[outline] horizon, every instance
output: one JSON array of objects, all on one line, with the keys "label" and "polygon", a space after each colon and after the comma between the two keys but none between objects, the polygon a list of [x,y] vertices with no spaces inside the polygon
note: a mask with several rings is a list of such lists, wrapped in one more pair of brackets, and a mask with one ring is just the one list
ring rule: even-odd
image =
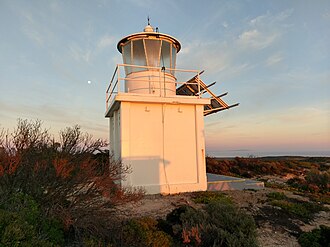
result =
[{"label": "horizon", "polygon": [[217,81],[211,90],[217,94],[229,92],[223,99],[229,104],[241,103],[238,107],[205,117],[206,154],[242,156],[276,154],[330,156],[330,46],[330,2],[321,0],[316,3],[307,0],[288,2],[270,1],[209,1],[205,3],[197,1],[182,2],[170,1],[165,5],[160,1],[143,0],[107,1],[100,0],[91,2],[86,0],[77,2],[51,1],[39,1],[3,0],[0,4],[0,31],[2,35],[0,50],[2,55],[0,59],[0,128],[12,130],[16,125],[17,119],[40,119],[56,138],[59,130],[77,124],[96,138],[109,139],[108,121],[105,117],[105,92],[116,65],[122,63],[122,58],[116,47],[118,41],[125,36],[142,31],[149,15],[152,27],[158,27],[160,32],[173,36],[181,42],[182,49],[177,56],[177,68],[205,70],[202,79],[207,84]]}]

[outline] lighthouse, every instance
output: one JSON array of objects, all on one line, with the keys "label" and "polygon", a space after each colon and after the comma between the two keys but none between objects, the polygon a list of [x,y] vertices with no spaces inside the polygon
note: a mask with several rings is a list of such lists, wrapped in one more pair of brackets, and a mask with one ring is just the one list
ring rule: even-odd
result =
[{"label": "lighthouse", "polygon": [[235,106],[229,106],[220,98],[225,95],[217,96],[209,90],[213,84],[207,85],[199,78],[202,72],[197,70],[185,70],[176,68],[176,60],[181,48],[180,42],[170,35],[161,33],[152,27],[148,20],[148,25],[140,32],[129,35],[121,39],[117,45],[118,51],[122,54],[123,64],[117,64],[106,93],[106,111],[105,116],[109,118],[110,150],[113,159],[120,160],[123,165],[130,167],[130,171],[120,182],[122,186],[143,187],[147,194],[170,194],[193,191],[203,191],[207,189],[207,184],[205,156],[204,116]]}]

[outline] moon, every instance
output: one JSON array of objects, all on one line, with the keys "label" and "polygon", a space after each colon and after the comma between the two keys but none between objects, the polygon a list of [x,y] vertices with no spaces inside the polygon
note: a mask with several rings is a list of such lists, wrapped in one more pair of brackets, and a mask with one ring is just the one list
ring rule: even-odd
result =
[{"label": "moon", "polygon": [[88,80],[87,83],[90,84],[91,84],[91,80]]}]

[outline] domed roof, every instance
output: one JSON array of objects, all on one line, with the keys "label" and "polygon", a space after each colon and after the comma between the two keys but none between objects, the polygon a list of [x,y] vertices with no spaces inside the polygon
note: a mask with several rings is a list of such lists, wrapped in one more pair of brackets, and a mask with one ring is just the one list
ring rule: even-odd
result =
[{"label": "domed roof", "polygon": [[146,32],[154,32],[154,29],[149,23],[144,29],[143,31]]}]

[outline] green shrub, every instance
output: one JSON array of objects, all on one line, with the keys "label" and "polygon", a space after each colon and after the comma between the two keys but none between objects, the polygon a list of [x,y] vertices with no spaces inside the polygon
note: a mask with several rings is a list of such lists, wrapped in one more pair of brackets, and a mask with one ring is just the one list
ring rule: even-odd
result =
[{"label": "green shrub", "polygon": [[258,246],[256,238],[256,226],[254,221],[252,217],[239,210],[233,206],[229,204],[212,203],[206,206],[206,211],[208,215],[208,219],[209,223],[206,228],[205,232],[203,235],[203,246],[250,246],[248,247]]},{"label": "green shrub", "polygon": [[251,247],[258,246],[256,238],[256,228],[255,223],[252,217],[235,208],[232,204],[216,202],[211,202],[206,205],[204,210],[196,209],[188,206],[184,206],[176,209],[169,214],[166,219],[166,222],[162,222],[162,228],[167,231],[172,235],[176,242],[176,246],[233,246],[231,247],[247,246]]},{"label": "green shrub", "polygon": [[[184,233],[188,234],[187,230],[192,227],[196,227],[194,226],[202,223],[201,222],[205,217],[203,216],[204,212],[193,208],[189,206],[182,206],[175,209],[166,216],[166,220],[161,220],[163,219],[158,220],[158,225],[160,229],[161,229],[172,237],[174,242],[175,242],[175,246],[181,246],[182,242],[185,242],[183,238]],[[190,242],[194,242],[194,237],[196,237],[191,235]]]},{"label": "green shrub", "polygon": [[306,232],[301,234],[298,240],[299,244],[303,247],[329,247],[330,245],[330,227],[322,225],[321,224],[320,228],[313,229],[311,232]]},{"label": "green shrub", "polygon": [[208,204],[212,202],[227,203],[232,203],[231,199],[226,195],[220,192],[216,192],[207,191],[203,192],[199,192],[195,193],[193,197],[193,201],[196,203]]},{"label": "green shrub", "polygon": [[277,206],[288,212],[290,214],[299,218],[305,222],[309,221],[313,218],[314,214],[318,212],[327,209],[323,206],[315,203],[309,202],[295,201],[275,200],[270,203],[274,206]]},{"label": "green shrub", "polygon": [[285,184],[282,184],[274,182],[264,182],[265,187],[269,188],[278,189],[287,189]]},{"label": "green shrub", "polygon": [[283,192],[271,192],[267,194],[267,197],[272,200],[282,200],[287,198]]},{"label": "green shrub", "polygon": [[63,238],[63,233],[54,227],[52,228],[57,231],[56,239],[52,238],[53,236],[47,232],[43,229],[39,228],[38,225],[34,225],[30,223],[23,217],[17,213],[7,211],[0,209],[0,246],[38,246],[42,247],[53,246],[60,246],[64,243]]},{"label": "green shrub", "polygon": [[7,201],[0,204],[0,243],[5,246],[59,246],[64,244],[64,234],[62,226],[58,221],[44,217],[42,215],[38,205],[31,197],[22,193],[16,193],[9,197]]},{"label": "green shrub", "polygon": [[106,247],[112,247],[112,245],[103,241],[102,240],[95,237],[84,237],[83,240],[83,246],[86,247],[101,247],[99,246]]},{"label": "green shrub", "polygon": [[158,229],[157,224],[159,223],[155,219],[149,218],[139,218],[137,219],[131,219],[126,222],[122,228],[122,232],[121,239],[117,240],[119,246],[140,247],[150,246],[155,247],[167,247],[172,245],[172,240],[170,236],[164,232]]}]

